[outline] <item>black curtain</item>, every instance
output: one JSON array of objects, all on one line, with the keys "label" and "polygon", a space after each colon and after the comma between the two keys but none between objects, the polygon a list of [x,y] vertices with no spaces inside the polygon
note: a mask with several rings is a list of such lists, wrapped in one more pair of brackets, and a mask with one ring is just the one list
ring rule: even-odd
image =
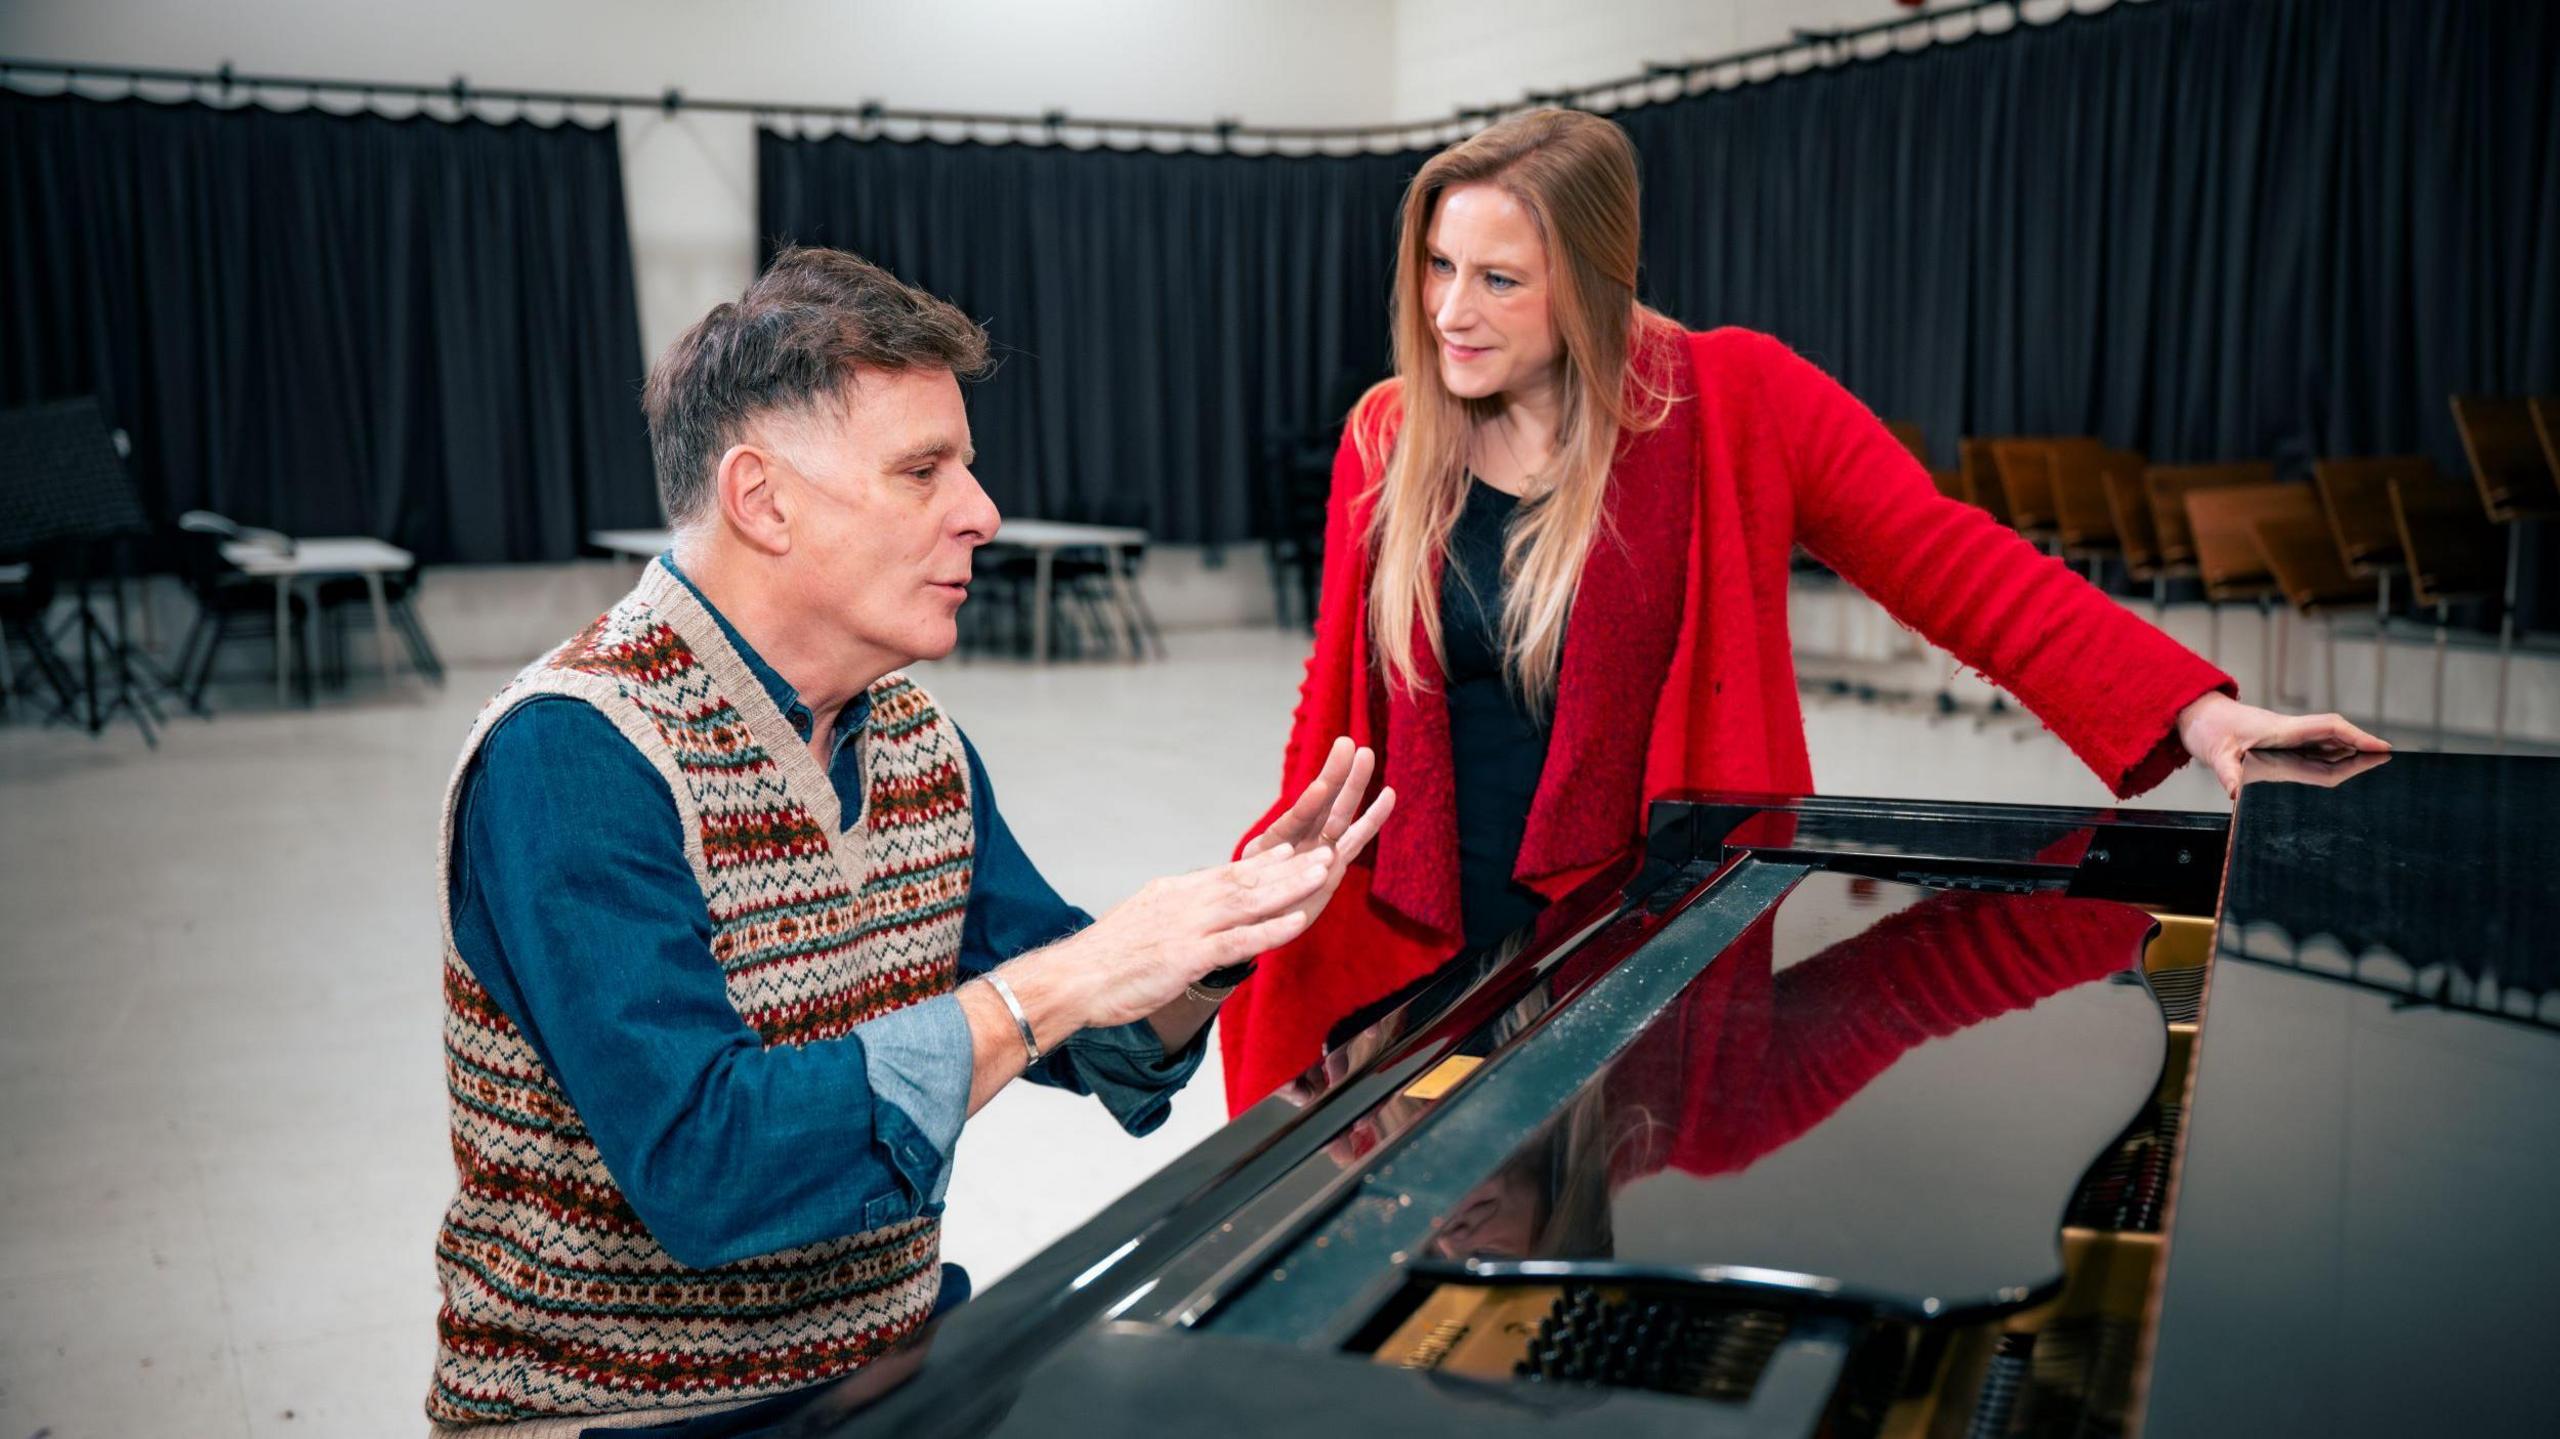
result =
[{"label": "black curtain", "polygon": [[638,390],[643,365],[614,129],[402,118],[0,93],[0,405],[95,392],[134,441],[133,471],[150,507],[163,518],[199,506],[295,534],[380,534],[432,561],[552,560],[574,556],[588,527],[658,523]]},{"label": "black curtain", "polygon": [[[2040,28],[1626,113],[1644,165],[1648,296],[1691,323],[1748,325],[1775,333],[1836,373],[1880,413],[1921,421],[1945,464],[1960,434],[2093,434],[2168,462],[2267,457],[2294,474],[2320,456],[2423,452],[2456,477],[2469,475],[2447,397],[2560,391],[2560,9],[2543,0],[2154,0]],[[2560,620],[2560,549],[2548,534],[2529,553],[2526,619]]]},{"label": "black curtain", "polygon": [[1271,449],[1338,418],[1359,386],[1385,373],[1395,207],[1422,155],[1275,157],[788,137],[760,130],[760,227],[767,253],[790,241],[851,249],[987,322],[1002,361],[997,374],[970,395],[979,477],[1006,512],[1058,519],[1137,519],[1166,540],[1215,543],[1257,534],[1257,487]]},{"label": "black curtain", "polygon": [[[1773,332],[1838,374],[1879,412],[1921,421],[1944,461],[1963,434],[2090,433],[2168,461],[2265,456],[2298,473],[2313,456],[2421,451],[2467,475],[2447,396],[2560,390],[2560,10],[2545,0],[2154,0],[1868,63],[1622,112],[1645,170],[1645,298],[1692,325],[1742,324]],[[763,234],[855,249],[962,303],[1019,354],[972,402],[988,481],[1009,509],[1064,516],[1137,494],[1169,538],[1214,540],[1241,534],[1243,467],[1274,427],[1303,423],[1337,364],[1383,372],[1394,203],[1421,156],[1290,159],[784,138],[761,136]],[[2529,555],[2528,618],[2560,619],[2560,549],[2546,536]]]}]

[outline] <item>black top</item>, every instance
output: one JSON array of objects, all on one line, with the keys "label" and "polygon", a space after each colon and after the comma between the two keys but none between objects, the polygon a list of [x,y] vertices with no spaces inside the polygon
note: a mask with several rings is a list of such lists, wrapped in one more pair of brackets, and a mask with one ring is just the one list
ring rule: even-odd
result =
[{"label": "black top", "polygon": [[1544,901],[1511,879],[1546,755],[1550,726],[1531,709],[1502,664],[1500,616],[1510,597],[1501,559],[1508,527],[1520,500],[1470,476],[1468,495],[1450,536],[1440,593],[1446,690],[1456,811],[1464,940],[1469,947],[1491,945],[1534,920]]}]

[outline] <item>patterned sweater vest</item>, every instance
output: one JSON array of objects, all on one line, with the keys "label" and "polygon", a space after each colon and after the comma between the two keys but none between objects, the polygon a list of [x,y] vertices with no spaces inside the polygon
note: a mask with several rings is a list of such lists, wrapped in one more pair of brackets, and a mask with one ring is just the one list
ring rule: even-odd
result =
[{"label": "patterned sweater vest", "polygon": [[970,878],[972,834],[964,752],[956,730],[919,687],[895,673],[871,687],[863,816],[846,832],[826,774],[682,580],[653,563],[636,590],[582,633],[524,671],[482,711],[446,798],[442,858],[446,1061],[458,1186],[435,1247],[443,1299],[428,1416],[442,1425],[496,1424],[541,1416],[606,1415],[748,1401],[850,1372],[905,1336],[927,1316],[939,1287],[939,1221],[925,1217],[704,1271],[679,1265],[649,1234],[604,1166],[572,1102],[455,950],[449,924],[454,797],[471,755],[502,715],[531,695],[573,696],[601,710],[665,777],[686,828],[686,854],[707,903],[730,1002],[769,1047],[813,1043],[952,988]]}]

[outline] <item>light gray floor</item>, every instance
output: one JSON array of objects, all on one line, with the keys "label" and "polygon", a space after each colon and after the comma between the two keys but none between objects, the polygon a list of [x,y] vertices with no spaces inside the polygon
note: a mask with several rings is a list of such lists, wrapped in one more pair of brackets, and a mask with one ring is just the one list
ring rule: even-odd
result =
[{"label": "light gray floor", "polygon": [[[0,1436],[414,1434],[430,1363],[434,1287],[429,1242],[451,1181],[438,1050],[433,835],[441,786],[460,736],[501,672],[458,672],[447,689],[367,687],[312,711],[274,712],[253,685],[215,723],[178,722],[153,754],[127,728],[100,742],[66,730],[0,725],[0,1297]],[[1063,893],[1098,909],[1156,873],[1214,862],[1272,795],[1304,642],[1269,630],[1176,634],[1171,663],[1143,666],[934,665],[924,677],[983,750],[1009,818]],[[948,1254],[987,1283],[1204,1135],[1223,1115],[1213,1066],[1148,1140],[1127,1140],[1091,1102],[1017,1087],[972,1122],[951,1191]],[[2103,803],[2104,790],[2030,720],[1979,721],[1809,698],[1808,725],[1822,787],[1832,793]],[[2210,779],[2188,770],[2145,802],[2165,807],[2222,808]]]}]

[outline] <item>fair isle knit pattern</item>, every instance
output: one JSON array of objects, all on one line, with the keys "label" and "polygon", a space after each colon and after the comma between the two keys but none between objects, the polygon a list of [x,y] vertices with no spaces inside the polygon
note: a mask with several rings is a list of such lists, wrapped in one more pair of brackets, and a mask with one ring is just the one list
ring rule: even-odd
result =
[{"label": "fair isle knit pattern", "polygon": [[[443,1299],[428,1416],[444,1426],[501,1423],[543,1416],[604,1416],[749,1401],[848,1373],[906,1335],[928,1315],[939,1285],[939,1220],[922,1218],[708,1270],[686,1269],[657,1245],[613,1181],[566,1094],[456,952],[448,920],[444,949],[445,1033],[453,1150],[460,1178],[435,1248]],[[771,1048],[819,1041],[952,988],[970,880],[972,825],[960,736],[920,688],[896,673],[874,684],[863,758],[864,814],[846,831],[826,775],[697,598],[656,562],[636,589],[584,632],[523,672],[482,711],[446,798],[442,873],[449,917],[454,796],[472,753],[503,714],[532,695],[569,695],[601,710],[665,777],[687,829],[686,852],[707,903],[730,1002]]]}]

